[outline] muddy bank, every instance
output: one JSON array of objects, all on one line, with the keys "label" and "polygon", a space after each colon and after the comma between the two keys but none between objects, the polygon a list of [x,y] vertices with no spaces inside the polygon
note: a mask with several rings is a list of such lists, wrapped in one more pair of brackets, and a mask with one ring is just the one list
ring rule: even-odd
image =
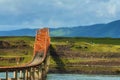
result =
[{"label": "muddy bank", "polygon": [[106,52],[102,53],[98,52],[86,52],[78,50],[75,50],[77,51],[71,49],[71,45],[51,45],[50,49],[51,61],[49,73],[68,73],[85,74],[111,74],[113,75],[120,74],[120,60],[119,62],[120,57],[120,53],[116,53]]},{"label": "muddy bank", "polygon": [[8,49],[21,48],[19,49],[25,48],[29,48],[30,46],[23,40],[13,41],[1,40],[0,43],[0,49]]},{"label": "muddy bank", "polygon": [[62,73],[75,74],[96,74],[109,75],[120,75],[120,71],[117,67],[115,68],[116,67],[112,67],[98,66],[73,66],[75,67],[71,66],[66,66],[66,69],[64,68],[53,66],[55,67],[51,66],[50,67],[49,73]]}]

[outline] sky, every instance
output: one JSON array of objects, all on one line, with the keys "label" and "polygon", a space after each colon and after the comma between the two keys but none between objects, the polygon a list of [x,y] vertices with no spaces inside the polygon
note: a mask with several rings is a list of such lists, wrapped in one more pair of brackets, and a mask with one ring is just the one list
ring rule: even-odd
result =
[{"label": "sky", "polygon": [[61,27],[66,27],[83,26],[97,24],[104,23],[108,23],[112,21],[119,20],[120,18],[120,0],[0,0],[0,31],[3,30],[12,30],[26,28],[35,28],[50,27],[54,28]]}]

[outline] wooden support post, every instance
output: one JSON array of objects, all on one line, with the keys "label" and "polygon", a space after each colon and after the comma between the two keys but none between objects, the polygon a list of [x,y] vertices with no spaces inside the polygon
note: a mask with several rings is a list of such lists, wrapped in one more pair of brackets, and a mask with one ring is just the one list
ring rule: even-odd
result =
[{"label": "wooden support post", "polygon": [[34,68],[34,73],[35,79],[38,79],[39,77],[38,72],[38,68],[36,68],[38,67]]},{"label": "wooden support post", "polygon": [[18,76],[17,78],[17,71],[18,70],[14,71],[13,76],[15,80],[17,80]]},{"label": "wooden support post", "polygon": [[30,78],[30,80],[32,80],[31,73],[31,67],[29,70]]},{"label": "wooden support post", "polygon": [[42,80],[45,80],[46,76],[45,64],[45,62],[43,62],[42,65]]},{"label": "wooden support post", "polygon": [[34,69],[34,74],[35,80],[37,77],[37,72],[35,67]]},{"label": "wooden support post", "polygon": [[30,79],[32,80],[32,68],[30,68]]},{"label": "wooden support post", "polygon": [[25,73],[25,80],[28,80],[28,70],[26,68]]},{"label": "wooden support post", "polygon": [[20,70],[20,74],[19,78],[22,79],[23,78],[22,71],[23,70]]},{"label": "wooden support post", "polygon": [[28,80],[31,80],[30,73],[30,69],[28,69]]},{"label": "wooden support post", "polygon": [[33,68],[32,77],[33,75],[33,80],[35,80],[35,68]]},{"label": "wooden support post", "polygon": [[15,70],[13,73],[13,78],[15,78]]},{"label": "wooden support post", "polygon": [[30,75],[31,73],[31,80],[35,80],[34,72],[34,68],[31,68]]},{"label": "wooden support post", "polygon": [[8,78],[8,71],[6,71],[6,80],[8,80],[9,76]]},{"label": "wooden support post", "polygon": [[43,66],[39,65],[38,72],[39,76],[39,80],[42,80],[42,67]]},{"label": "wooden support post", "polygon": [[37,80],[39,80],[39,67],[35,67],[37,68],[34,68],[34,72],[35,78]]}]

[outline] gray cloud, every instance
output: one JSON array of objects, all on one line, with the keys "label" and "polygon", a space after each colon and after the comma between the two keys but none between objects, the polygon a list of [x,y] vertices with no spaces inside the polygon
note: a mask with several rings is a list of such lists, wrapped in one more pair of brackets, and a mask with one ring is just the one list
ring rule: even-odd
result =
[{"label": "gray cloud", "polygon": [[[119,10],[120,5],[120,1],[118,0],[0,0],[0,28],[3,29],[1,26],[5,26],[7,29],[11,29],[11,27],[16,28],[26,28],[24,27],[34,28],[42,26],[59,27],[68,27],[80,25],[88,25],[100,23],[106,23],[115,20],[120,19],[119,12],[120,14],[120,8]],[[16,26],[18,27],[15,27]]]}]

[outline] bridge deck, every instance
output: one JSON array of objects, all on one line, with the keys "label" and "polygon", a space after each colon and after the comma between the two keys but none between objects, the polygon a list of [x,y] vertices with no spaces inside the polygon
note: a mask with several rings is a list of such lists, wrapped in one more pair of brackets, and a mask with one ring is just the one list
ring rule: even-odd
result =
[{"label": "bridge deck", "polygon": [[41,29],[37,31],[35,41],[34,47],[33,58],[30,62],[20,66],[14,66],[8,67],[10,66],[0,67],[0,72],[3,72],[9,70],[7,71],[19,70],[32,67],[37,66],[43,62],[46,56],[50,43],[49,30],[46,28],[42,29]]}]

